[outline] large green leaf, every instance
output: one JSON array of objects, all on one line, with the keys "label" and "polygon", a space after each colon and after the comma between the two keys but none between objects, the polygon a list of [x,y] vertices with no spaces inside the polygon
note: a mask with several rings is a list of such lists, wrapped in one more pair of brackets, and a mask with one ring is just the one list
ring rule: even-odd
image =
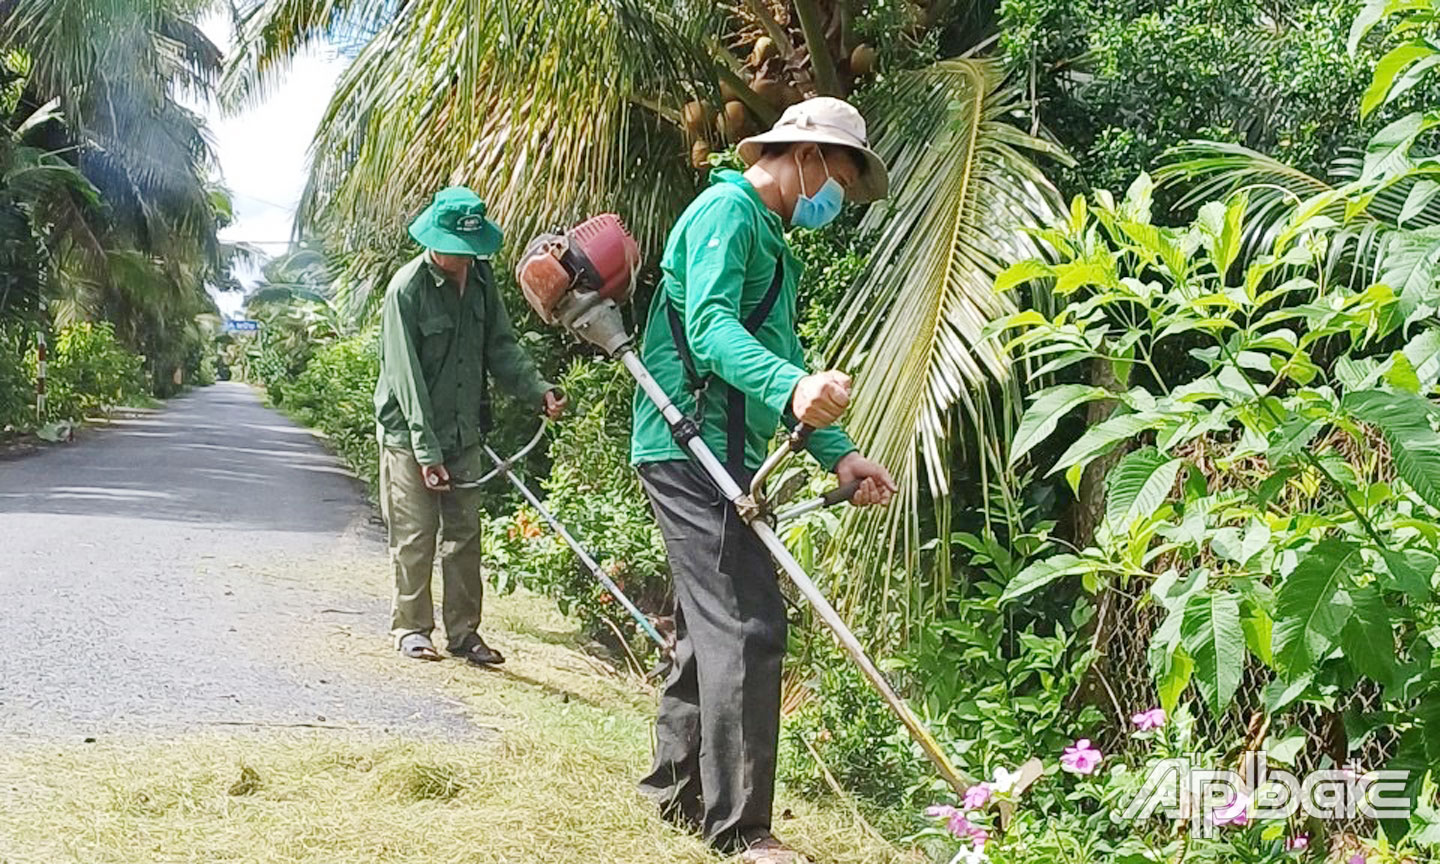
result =
[{"label": "large green leaf", "polygon": [[1164,415],[1154,412],[1139,412],[1114,416],[1086,430],[1079,439],[1066,450],[1050,471],[1049,476],[1074,466],[1081,467],[1106,452],[1120,442],[1128,440],[1145,431],[1164,425],[1167,419]]},{"label": "large green leaf", "polygon": [[1104,388],[1075,384],[1065,384],[1045,389],[1033,397],[1033,402],[1022,418],[1011,444],[1010,463],[1014,465],[1035,446],[1049,437],[1065,414],[1079,405],[1106,398],[1110,395]]},{"label": "large green leaf", "polygon": [[1024,569],[1007,585],[1001,598],[1002,602],[1010,601],[1032,593],[1062,577],[1095,572],[1099,564],[1093,559],[1082,558],[1068,553],[1063,553],[1031,564]]},{"label": "large green leaf", "polygon": [[1372,585],[1348,591],[1355,609],[1342,631],[1341,644],[1346,658],[1358,671],[1383,685],[1389,685],[1393,680],[1396,664],[1394,635],[1389,610],[1380,592]]},{"label": "large green leaf", "polygon": [[1440,560],[1433,554],[1421,549],[1406,549],[1402,550],[1385,550],[1381,554],[1392,581],[1387,586],[1407,594],[1421,602],[1429,601],[1433,593],[1432,581],[1440,567]]},{"label": "large green leaf", "polygon": [[1423,388],[1427,390],[1440,380],[1440,329],[1433,327],[1426,327],[1406,344],[1403,350]]},{"label": "large green leaf", "polygon": [[1273,633],[1273,654],[1277,670],[1288,680],[1296,680],[1305,675],[1334,648],[1353,607],[1346,590],[1351,572],[1361,563],[1360,546],[1342,540],[1328,539],[1317,544],[1305,553],[1293,571],[1283,579],[1276,592],[1276,612]]},{"label": "large green leaf", "polygon": [[1194,663],[1195,681],[1214,716],[1222,716],[1232,700],[1243,675],[1246,654],[1245,637],[1241,622],[1238,600],[1226,591],[1193,596],[1187,604],[1182,631],[1183,645]]},{"label": "large green leaf", "polygon": [[1430,506],[1440,509],[1440,437],[1431,425],[1437,410],[1427,398],[1412,393],[1366,390],[1345,395],[1341,408],[1355,417],[1378,428],[1388,443],[1397,474]]},{"label": "large green leaf", "polygon": [[1172,489],[1182,461],[1170,458],[1153,447],[1147,447],[1126,455],[1106,477],[1106,519],[1114,531],[1125,532],[1137,518],[1151,514],[1162,505]]},{"label": "large green leaf", "polygon": [[1440,231],[1432,227],[1427,228],[1386,232],[1380,258],[1380,281],[1388,285],[1400,299],[1400,307],[1408,318],[1417,306],[1428,301],[1433,303],[1437,294],[1437,282],[1440,278]]},{"label": "large green leaf", "polygon": [[1416,39],[1402,43],[1392,49],[1378,61],[1371,83],[1362,97],[1361,108],[1362,117],[1367,115],[1384,102],[1394,86],[1396,77],[1409,66],[1417,61],[1434,54],[1434,50],[1423,40]]},{"label": "large green leaf", "polygon": [[1256,607],[1250,610],[1242,621],[1247,646],[1265,666],[1273,666],[1273,620],[1263,608]]},{"label": "large green leaf", "polygon": [[1169,713],[1174,713],[1184,692],[1193,679],[1194,663],[1182,647],[1177,647],[1172,651],[1167,653],[1163,659],[1153,671],[1157,691],[1162,707]]}]

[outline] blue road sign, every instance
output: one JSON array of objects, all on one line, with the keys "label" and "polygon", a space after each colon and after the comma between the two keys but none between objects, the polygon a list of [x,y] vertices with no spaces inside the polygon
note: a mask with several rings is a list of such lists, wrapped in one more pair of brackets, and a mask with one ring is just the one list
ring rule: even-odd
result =
[{"label": "blue road sign", "polygon": [[260,330],[260,322],[255,320],[226,320],[224,329],[228,332],[254,332]]}]

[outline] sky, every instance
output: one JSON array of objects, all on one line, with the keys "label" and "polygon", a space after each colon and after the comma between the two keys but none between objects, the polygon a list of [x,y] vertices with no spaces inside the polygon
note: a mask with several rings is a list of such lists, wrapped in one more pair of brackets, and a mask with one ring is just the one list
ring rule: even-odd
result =
[{"label": "sky", "polygon": [[[214,104],[200,108],[209,126],[220,167],[221,180],[231,192],[237,221],[221,233],[221,239],[229,242],[246,241],[258,246],[270,256],[282,253],[292,232],[295,211],[305,184],[307,152],[310,141],[346,62],[332,51],[315,49],[296,59],[280,87],[275,87],[264,102],[236,116],[224,116]],[[228,53],[234,41],[229,15],[213,15],[200,24],[209,38]],[[224,315],[238,318],[242,297],[229,291],[215,297]],[[247,286],[256,280],[259,271],[237,274]]]}]

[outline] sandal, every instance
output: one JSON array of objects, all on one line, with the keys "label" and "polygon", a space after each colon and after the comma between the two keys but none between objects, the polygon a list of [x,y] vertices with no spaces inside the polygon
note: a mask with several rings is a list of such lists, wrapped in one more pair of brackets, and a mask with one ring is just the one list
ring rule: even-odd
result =
[{"label": "sandal", "polygon": [[739,854],[737,861],[741,864],[809,864],[808,859],[800,853],[790,848],[771,835],[766,834],[747,843],[747,848]]},{"label": "sandal", "polygon": [[504,656],[498,651],[488,646],[478,634],[473,634],[464,640],[458,648],[450,651],[453,656],[464,659],[472,665],[481,666],[491,666],[503,664],[505,660]]},{"label": "sandal", "polygon": [[408,658],[427,661],[440,661],[442,657],[435,648],[430,638],[423,633],[410,633],[400,639],[398,649],[402,655]]}]

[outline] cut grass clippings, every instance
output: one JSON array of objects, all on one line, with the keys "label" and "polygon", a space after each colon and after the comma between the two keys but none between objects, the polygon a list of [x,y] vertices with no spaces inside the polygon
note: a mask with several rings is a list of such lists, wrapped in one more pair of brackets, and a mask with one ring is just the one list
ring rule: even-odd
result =
[{"label": "cut grass clippings", "polygon": [[[271,729],[199,733],[173,740],[141,739],[35,744],[0,755],[0,863],[79,862],[86,864],[169,864],[173,862],[254,862],[258,864],[460,864],[647,864],[720,861],[699,839],[666,825],[633,786],[649,761],[653,690],[580,651],[574,627],[541,598],[520,594],[488,601],[486,635],[511,658],[502,672],[485,672],[453,662],[426,664],[400,659],[381,639],[367,640],[343,628],[317,633],[315,649],[386,675],[421,675],[434,680],[436,697],[462,701],[472,712],[475,734],[396,737],[370,731]],[[777,832],[822,863],[871,864],[917,860],[874,838],[846,809],[783,799],[777,807]],[[343,572],[354,583],[352,565]]]}]

